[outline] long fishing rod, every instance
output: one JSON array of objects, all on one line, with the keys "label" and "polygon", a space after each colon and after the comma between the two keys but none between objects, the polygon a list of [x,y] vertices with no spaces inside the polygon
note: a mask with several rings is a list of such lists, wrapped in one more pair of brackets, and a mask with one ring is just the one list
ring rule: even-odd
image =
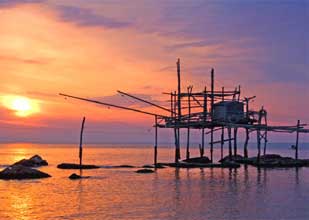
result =
[{"label": "long fishing rod", "polygon": [[[164,110],[169,112],[173,112],[171,110],[164,107],[151,102],[140,98],[127,93],[123,92],[119,90],[116,91],[122,95],[124,95],[137,100],[148,104]],[[175,114],[174,111],[173,113]]]},{"label": "long fishing rod", "polygon": [[91,99],[84,98],[70,95],[61,93],[58,94],[61,96],[62,96],[66,97],[80,100],[88,102],[91,102],[96,104],[103,105],[116,108],[132,111],[149,115],[155,116],[159,116],[164,118],[168,117],[163,115],[148,112],[141,110],[131,108],[117,105],[103,102]]}]

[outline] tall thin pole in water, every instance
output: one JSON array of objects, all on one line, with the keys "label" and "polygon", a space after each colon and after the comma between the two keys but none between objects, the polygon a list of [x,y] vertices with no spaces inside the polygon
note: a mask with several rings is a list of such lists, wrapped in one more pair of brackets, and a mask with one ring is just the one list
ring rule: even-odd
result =
[{"label": "tall thin pole in water", "polygon": [[[214,70],[212,67],[211,74],[211,120],[213,123],[214,119]],[[214,129],[215,128],[211,127],[211,139],[210,150],[211,162],[213,162],[213,143],[214,133]]]},{"label": "tall thin pole in water", "polygon": [[300,124],[300,120],[298,120],[297,125],[296,141],[295,150],[295,159],[298,159],[298,152],[299,138],[299,132]]},{"label": "tall thin pole in water", "polygon": [[155,138],[154,153],[154,164],[156,168],[157,165],[157,150],[158,134],[158,127],[157,114],[155,117]]},{"label": "tall thin pole in water", "polygon": [[[177,66],[177,70],[178,88],[178,92],[177,96],[178,96],[177,100],[178,108],[178,118],[177,123],[179,126],[181,119],[181,80],[180,63],[180,59],[178,59],[176,64]],[[178,127],[176,131],[177,135],[176,134],[177,140],[176,158],[177,156],[176,162],[178,162],[180,158],[180,128]]]},{"label": "tall thin pole in water", "polygon": [[80,137],[79,153],[79,164],[81,169],[82,163],[82,158],[83,150],[82,146],[83,138],[83,134],[85,119],[85,117],[83,117],[81,128]]},{"label": "tall thin pole in water", "polygon": [[[224,126],[222,126],[221,131],[221,159],[223,159],[223,154],[224,140]],[[224,87],[222,87],[222,102],[224,102]]]}]

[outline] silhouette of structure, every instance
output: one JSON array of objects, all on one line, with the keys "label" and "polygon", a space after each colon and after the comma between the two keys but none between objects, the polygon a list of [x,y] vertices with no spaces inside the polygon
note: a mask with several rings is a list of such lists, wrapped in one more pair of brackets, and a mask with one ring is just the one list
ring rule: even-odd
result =
[{"label": "silhouette of structure", "polygon": [[[148,112],[141,110],[79,97],[60,93],[59,95],[71,98],[107,106],[141,113],[154,116],[155,123],[154,164],[157,164],[158,132],[158,128],[168,128],[174,130],[175,150],[175,162],[177,163],[181,159],[180,150],[180,130],[184,128],[187,132],[186,143],[186,159],[190,159],[190,130],[197,129],[202,131],[200,150],[200,156],[203,157],[205,150],[205,134],[210,134],[210,159],[213,163],[213,150],[215,144],[220,144],[221,150],[221,158],[223,158],[223,151],[225,143],[228,142],[228,151],[230,157],[238,155],[237,137],[239,129],[245,129],[245,140],[243,150],[244,157],[248,158],[248,144],[251,133],[256,132],[257,147],[258,151],[257,156],[259,162],[263,150],[264,156],[267,150],[268,136],[268,132],[277,132],[296,133],[296,142],[293,147],[295,150],[295,159],[298,159],[299,137],[299,133],[309,133],[309,129],[305,129],[306,124],[301,124],[299,119],[296,125],[284,126],[272,126],[267,124],[267,112],[263,107],[259,110],[250,110],[250,102],[257,96],[249,97],[241,97],[241,87],[239,86],[232,90],[227,90],[223,87],[219,89],[215,87],[215,76],[214,69],[211,69],[211,89],[205,87],[203,91],[193,92],[193,86],[188,86],[185,92],[181,91],[181,77],[180,60],[178,59],[177,64],[177,91],[172,91],[169,93],[162,93],[170,97],[170,107],[168,108],[151,102],[118,90],[120,94],[150,105],[165,111],[164,115]],[[220,140],[214,140],[214,132],[220,132]],[[227,129],[228,138],[224,137]]]}]

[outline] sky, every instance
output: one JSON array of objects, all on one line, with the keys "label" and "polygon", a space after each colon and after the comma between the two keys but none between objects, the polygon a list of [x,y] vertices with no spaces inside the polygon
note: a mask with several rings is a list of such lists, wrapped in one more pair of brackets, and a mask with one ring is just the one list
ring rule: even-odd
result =
[{"label": "sky", "polygon": [[[82,116],[86,116],[85,141],[89,143],[120,143],[153,142],[153,117],[63,98],[57,94],[60,92],[160,113],[157,109],[145,105],[116,94],[118,89],[166,106],[168,98],[161,93],[176,90],[176,60],[180,57],[182,74],[182,89],[186,89],[188,85],[194,85],[193,90],[198,91],[209,85],[210,70],[214,67],[216,88],[241,86],[244,96],[258,96],[251,106],[257,109],[263,106],[267,110],[270,124],[295,124],[298,119],[309,124],[309,72],[308,42],[309,38],[309,1],[305,0],[208,0],[179,1],[173,0],[143,1],[65,0],[0,0],[0,142],[77,143]],[[271,135],[272,141],[294,141],[293,135]],[[160,140],[164,142],[172,142],[173,135],[168,131],[159,131]],[[309,137],[302,137],[301,141],[309,141]]]}]

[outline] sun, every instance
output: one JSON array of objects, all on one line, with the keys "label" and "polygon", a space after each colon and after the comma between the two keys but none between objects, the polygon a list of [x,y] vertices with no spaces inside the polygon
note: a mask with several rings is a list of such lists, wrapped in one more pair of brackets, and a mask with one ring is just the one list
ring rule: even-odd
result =
[{"label": "sun", "polygon": [[14,113],[18,116],[22,117],[26,117],[40,111],[37,101],[30,99],[26,97],[18,96],[4,96],[2,102],[5,107],[16,112]]}]

